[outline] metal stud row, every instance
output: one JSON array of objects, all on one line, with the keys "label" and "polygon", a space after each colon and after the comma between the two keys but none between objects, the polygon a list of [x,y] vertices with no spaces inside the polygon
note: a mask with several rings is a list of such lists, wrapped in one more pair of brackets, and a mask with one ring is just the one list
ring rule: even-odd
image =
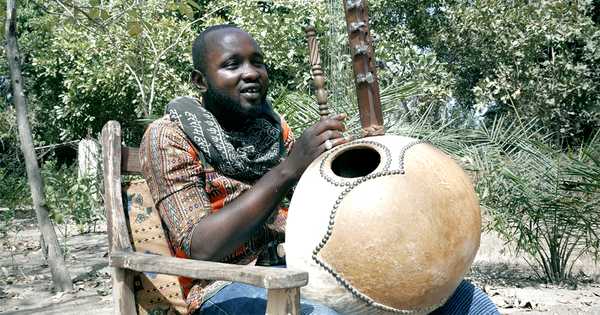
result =
[{"label": "metal stud row", "polygon": [[[346,289],[354,296],[365,303],[373,307],[389,312],[400,314],[407,314],[428,313],[442,306],[444,303],[432,306],[425,309],[411,310],[401,310],[378,303],[368,296],[361,292],[348,281],[340,274],[318,256],[319,253],[323,248],[331,237],[335,223],[336,214],[341,202],[352,189],[367,181],[380,177],[405,174],[404,165],[404,154],[412,147],[421,143],[429,143],[423,139],[410,143],[401,150],[400,157],[400,169],[388,171],[390,163],[389,155],[390,157],[389,149],[377,142],[367,141],[354,142],[353,144],[360,143],[368,143],[382,148],[386,153],[386,163],[384,171],[370,174],[353,181],[343,182],[337,182],[325,174],[324,169],[324,163],[335,150],[329,153],[323,160],[320,168],[321,174],[327,181],[336,186],[347,186],[340,194],[336,200],[331,211],[329,223],[326,232],[321,241],[312,252],[312,259],[330,274]],[[340,150],[343,146],[338,147]]]},{"label": "metal stud row", "polygon": [[405,155],[408,150],[418,144],[430,144],[430,142],[426,140],[417,140],[408,144],[404,147],[401,150],[399,156],[399,167],[402,172],[403,175],[404,173],[404,167]]},{"label": "metal stud row", "polygon": [[347,10],[350,10],[358,8],[362,8],[363,6],[362,0],[347,0],[346,4],[347,6]]},{"label": "metal stud row", "polygon": [[328,152],[321,162],[319,170],[322,177],[329,183],[337,187],[348,186],[366,177],[360,177],[356,179],[337,180],[330,176],[325,170],[326,161],[334,154],[340,150],[349,146],[357,144],[367,144],[378,148],[384,153],[381,158],[385,163],[382,172],[384,172],[388,170],[391,164],[391,155],[390,151],[386,146],[374,141],[364,140],[359,140],[339,146],[335,148]]}]

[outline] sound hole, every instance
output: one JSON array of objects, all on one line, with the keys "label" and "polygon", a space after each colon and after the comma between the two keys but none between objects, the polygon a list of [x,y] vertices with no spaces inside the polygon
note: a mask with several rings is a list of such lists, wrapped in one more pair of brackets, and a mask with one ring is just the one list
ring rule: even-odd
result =
[{"label": "sound hole", "polygon": [[374,149],[366,147],[359,148],[354,148],[343,152],[333,159],[331,166],[333,173],[344,178],[355,178],[365,176],[373,172],[377,168],[381,161],[380,154]]}]

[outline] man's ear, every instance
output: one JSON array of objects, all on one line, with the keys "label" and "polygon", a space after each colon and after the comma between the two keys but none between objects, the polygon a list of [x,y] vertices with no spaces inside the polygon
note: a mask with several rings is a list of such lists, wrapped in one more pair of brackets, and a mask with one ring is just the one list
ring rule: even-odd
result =
[{"label": "man's ear", "polygon": [[199,89],[201,93],[203,93],[207,91],[208,87],[205,76],[201,71],[195,69],[195,70],[192,71],[191,76],[191,81],[195,87],[196,86]]}]

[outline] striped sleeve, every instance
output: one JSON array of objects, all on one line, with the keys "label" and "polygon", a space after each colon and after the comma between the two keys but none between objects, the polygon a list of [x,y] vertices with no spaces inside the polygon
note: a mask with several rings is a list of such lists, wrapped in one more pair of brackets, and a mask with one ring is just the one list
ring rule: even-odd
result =
[{"label": "striped sleeve", "polygon": [[168,229],[171,240],[175,249],[179,249],[189,257],[190,253],[190,246],[193,230],[201,218],[210,213],[210,201],[204,189],[204,170],[193,147],[184,134],[175,124],[165,119],[160,119],[150,125],[145,133],[140,146],[140,158],[142,170],[154,199],[155,205]]}]

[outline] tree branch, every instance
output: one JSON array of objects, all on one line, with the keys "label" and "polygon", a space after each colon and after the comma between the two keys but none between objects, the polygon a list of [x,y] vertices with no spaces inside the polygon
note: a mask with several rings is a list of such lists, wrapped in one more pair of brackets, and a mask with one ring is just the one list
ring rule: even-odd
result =
[{"label": "tree branch", "polygon": [[[129,71],[133,76],[140,91],[142,102],[146,105],[145,93],[143,84],[142,83],[139,78],[135,72],[127,62],[124,62],[125,65]],[[148,114],[146,113],[144,113],[147,118]],[[145,108],[144,110],[146,111],[146,106],[143,107]]]}]

